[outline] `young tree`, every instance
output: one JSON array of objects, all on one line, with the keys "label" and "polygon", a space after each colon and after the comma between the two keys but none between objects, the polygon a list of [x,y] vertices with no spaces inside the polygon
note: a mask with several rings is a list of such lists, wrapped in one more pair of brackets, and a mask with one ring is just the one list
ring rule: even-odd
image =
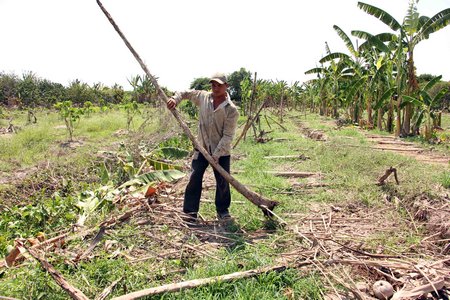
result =
[{"label": "young tree", "polygon": [[237,102],[241,102],[242,98],[241,83],[245,78],[247,78],[251,80],[252,74],[249,70],[248,72],[245,68],[240,68],[240,70],[232,73],[228,76],[228,79],[230,94],[231,99]]},{"label": "young tree", "polygon": [[200,78],[195,78],[194,81],[192,81],[190,85],[190,89],[200,90],[204,90],[207,91],[211,89],[210,78],[206,77],[198,77]]},{"label": "young tree", "polygon": [[74,128],[76,121],[78,121],[83,113],[82,109],[73,106],[71,101],[63,101],[55,104],[54,106],[60,113],[60,115],[64,121],[69,135],[69,141],[72,143],[73,139]]}]

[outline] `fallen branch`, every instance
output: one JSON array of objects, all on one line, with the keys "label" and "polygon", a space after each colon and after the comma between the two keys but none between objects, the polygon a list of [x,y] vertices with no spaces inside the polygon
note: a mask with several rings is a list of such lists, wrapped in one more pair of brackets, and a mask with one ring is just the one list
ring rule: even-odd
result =
[{"label": "fallen branch", "polygon": [[275,176],[285,177],[294,178],[305,178],[317,176],[322,176],[322,174],[321,173],[307,172],[300,172],[280,171],[265,171],[262,173],[269,174]]},{"label": "fallen branch", "polygon": [[294,155],[278,156],[265,156],[264,159],[294,159],[305,160],[310,158],[302,154],[298,155]]},{"label": "fallen branch", "polygon": [[18,300],[20,299],[8,297],[2,296],[0,296],[0,300]]},{"label": "fallen branch", "polygon": [[[266,208],[273,210],[279,203],[273,200],[267,199],[248,189],[221,167],[195,138],[189,128],[185,123],[176,109],[172,109],[171,112],[176,119],[186,135],[189,137],[195,148],[199,150],[214,169],[218,171],[224,178],[228,182],[240,193],[255,205],[259,207],[263,211],[264,215],[271,217],[270,213]],[[103,6],[100,0],[95,0],[107,18],[140,65],[157,91],[158,97],[166,103],[169,99],[157,82],[156,78],[150,73],[147,67],[121,31],[111,16]]]},{"label": "fallen branch", "polygon": [[96,245],[100,242],[103,237],[104,233],[105,235],[106,228],[103,226],[102,226],[97,234],[86,251],[85,251],[81,254],[79,254],[75,257],[73,261],[76,263],[84,259],[92,252]]},{"label": "fallen branch", "polygon": [[259,269],[255,269],[241,272],[237,272],[225,275],[218,276],[175,283],[147,289],[130,293],[119,297],[113,298],[113,300],[129,300],[143,298],[141,297],[156,295],[169,292],[178,292],[187,289],[192,289],[198,287],[216,283],[221,282],[227,282],[232,281],[238,279],[254,277],[263,274],[270,272],[281,272],[287,269],[287,266],[283,265],[279,265],[277,266],[272,266]]},{"label": "fallen branch", "polygon": [[236,142],[233,147],[233,149],[236,148],[236,147],[242,138],[244,136],[245,136],[248,130],[254,123],[257,119],[258,118],[261,111],[264,107],[266,103],[267,100],[265,100],[261,105],[255,115],[250,120],[250,117],[248,118],[245,126],[240,136]]},{"label": "fallen branch", "polygon": [[[322,174],[320,173],[308,172],[304,172],[298,171],[300,172],[282,171],[262,171],[262,173],[267,174],[273,175],[274,176],[287,177],[300,178],[304,178],[318,176],[322,176]],[[240,170],[239,170],[234,170],[233,173],[235,174],[239,174],[244,172]]]},{"label": "fallen branch", "polygon": [[378,179],[378,183],[376,184],[380,186],[385,184],[385,180],[393,173],[394,173],[395,180],[398,186],[399,184],[398,178],[397,176],[397,172],[396,168],[390,167],[390,168],[386,170],[385,174]]},{"label": "fallen branch", "polygon": [[445,285],[445,281],[443,278],[439,278],[439,279],[433,282],[417,287],[411,289],[407,289],[401,290],[397,292],[393,295],[392,300],[409,299],[414,299],[419,298],[419,296],[425,295],[431,292],[442,289]]},{"label": "fallen branch", "polygon": [[106,299],[106,298],[112,291],[117,284],[118,282],[122,280],[122,277],[112,283],[107,287],[106,287],[104,291],[95,298],[95,300],[102,300]]},{"label": "fallen branch", "polygon": [[265,117],[270,119],[280,127],[283,131],[287,131],[287,128],[285,127],[274,119],[272,117],[265,115]]},{"label": "fallen branch", "polygon": [[83,292],[73,286],[67,281],[64,278],[61,273],[57,271],[54,267],[43,258],[39,255],[38,251],[31,248],[26,248],[32,257],[34,257],[41,265],[52,277],[56,282],[65,292],[69,294],[72,299],[79,300],[89,300],[89,298],[83,294]]},{"label": "fallen branch", "polygon": [[392,151],[407,152],[423,152],[424,150],[425,149],[415,148],[403,148],[385,147],[381,147],[373,146],[375,147],[370,147],[371,149],[380,150]]}]

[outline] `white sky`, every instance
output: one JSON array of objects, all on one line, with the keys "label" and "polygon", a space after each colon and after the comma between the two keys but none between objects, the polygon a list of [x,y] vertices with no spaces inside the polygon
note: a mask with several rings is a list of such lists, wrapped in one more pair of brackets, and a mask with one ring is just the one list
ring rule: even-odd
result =
[{"label": "white sky", "polygon": [[[243,67],[252,72],[258,72],[258,78],[288,81],[289,85],[295,81],[303,81],[312,77],[304,75],[305,71],[314,67],[325,53],[325,40],[333,51],[348,52],[344,44],[332,27],[335,24],[342,28],[352,39],[355,45],[356,38],[351,36],[351,30],[363,30],[373,34],[391,31],[385,24],[358,8],[356,0],[316,0],[312,1],[290,0],[269,1],[231,0],[225,1],[187,0],[102,0],[104,5],[135,49],[147,65],[151,73],[159,78],[159,83],[171,90],[187,89],[192,81],[198,77],[208,76],[217,71],[230,73]],[[87,83],[101,82],[109,86],[117,82],[129,90],[128,79],[143,72],[134,58],[106,18],[94,0],[0,0],[0,71],[19,75],[29,70],[41,77],[66,85],[76,78]],[[450,25],[418,44],[415,51],[415,60],[418,74],[427,73],[442,75],[444,80],[450,80]],[[401,23],[408,7],[408,0],[365,0],[365,2],[385,10]],[[431,17],[440,11],[450,7],[450,0],[420,0],[418,8],[420,14]]]}]

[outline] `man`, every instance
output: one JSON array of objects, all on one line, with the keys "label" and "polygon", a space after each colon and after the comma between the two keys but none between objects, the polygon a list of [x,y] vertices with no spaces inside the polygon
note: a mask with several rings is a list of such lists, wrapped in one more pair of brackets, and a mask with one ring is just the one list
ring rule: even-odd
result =
[{"label": "man", "polygon": [[[235,132],[239,115],[237,108],[232,102],[227,92],[228,84],[226,75],[222,73],[216,73],[210,79],[212,92],[194,90],[180,93],[176,93],[174,97],[169,99],[166,106],[170,109],[174,108],[184,99],[188,99],[198,106],[199,112],[198,141],[208,152],[219,165],[229,173],[230,171],[230,155],[231,145]],[[203,155],[195,148],[192,164],[192,172],[187,186],[185,192],[183,210],[190,217],[190,221],[195,221],[199,210],[200,200],[202,189],[202,181],[204,173],[209,164]],[[215,169],[214,174],[216,181],[215,203],[217,215],[219,219],[230,219],[229,208],[231,201],[231,196],[229,184]]]}]

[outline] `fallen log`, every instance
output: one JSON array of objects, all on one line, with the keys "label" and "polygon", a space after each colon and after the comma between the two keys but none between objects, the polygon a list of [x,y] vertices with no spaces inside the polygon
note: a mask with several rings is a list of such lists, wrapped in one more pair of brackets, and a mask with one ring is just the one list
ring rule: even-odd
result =
[{"label": "fallen log", "polygon": [[279,265],[275,266],[272,266],[259,269],[256,269],[228,274],[219,276],[200,279],[191,280],[177,283],[169,284],[157,287],[150,288],[139,291],[134,292],[118,297],[112,299],[115,300],[128,300],[137,299],[148,296],[156,295],[169,292],[178,292],[187,289],[192,289],[198,287],[216,283],[221,282],[227,282],[232,281],[238,279],[254,277],[263,274],[270,272],[281,272],[287,269],[287,266],[283,265]]},{"label": "fallen log", "polygon": [[321,173],[307,172],[299,172],[281,171],[267,171],[264,173],[270,174],[276,176],[284,177],[297,178],[304,178],[316,176],[321,176]]},{"label": "fallen log", "polygon": [[61,273],[56,270],[52,265],[39,255],[38,251],[34,249],[30,248],[26,248],[29,254],[37,260],[41,265],[52,277],[56,282],[72,299],[79,300],[89,300],[88,296],[85,296],[83,292],[78,289],[70,284],[69,282],[65,280]]},{"label": "fallen log", "polygon": [[264,159],[294,159],[305,160],[310,158],[302,154],[299,155],[295,155],[277,156],[265,156]]},{"label": "fallen log", "polygon": [[383,141],[376,141],[376,143],[382,145],[382,144],[387,145],[391,145],[408,146],[415,146],[415,144],[413,143],[398,141],[387,141],[381,140]]},{"label": "fallen log", "polygon": [[407,152],[421,152],[425,151],[425,149],[417,148],[405,148],[391,147],[375,146],[370,148],[373,148],[371,149],[380,150],[392,151]]},{"label": "fallen log", "polygon": [[[248,189],[221,167],[195,138],[189,128],[182,119],[179,113],[176,109],[172,109],[171,112],[185,133],[189,137],[195,148],[199,150],[214,169],[218,171],[225,179],[228,182],[240,193],[255,205],[261,209],[265,216],[271,217],[272,215],[271,211],[280,203],[266,198]],[[156,78],[152,75],[138,54],[128,41],[115,22],[99,0],[95,0],[107,18],[133,55],[138,62],[156,90],[158,97],[166,103],[169,99],[157,82]]]},{"label": "fallen log", "polygon": [[[319,177],[323,175],[321,173],[307,172],[301,172],[281,171],[263,171],[263,173],[268,174],[275,176],[285,177],[294,178],[304,178],[317,176]],[[236,170],[232,172],[236,174],[242,173],[242,171]]]}]

